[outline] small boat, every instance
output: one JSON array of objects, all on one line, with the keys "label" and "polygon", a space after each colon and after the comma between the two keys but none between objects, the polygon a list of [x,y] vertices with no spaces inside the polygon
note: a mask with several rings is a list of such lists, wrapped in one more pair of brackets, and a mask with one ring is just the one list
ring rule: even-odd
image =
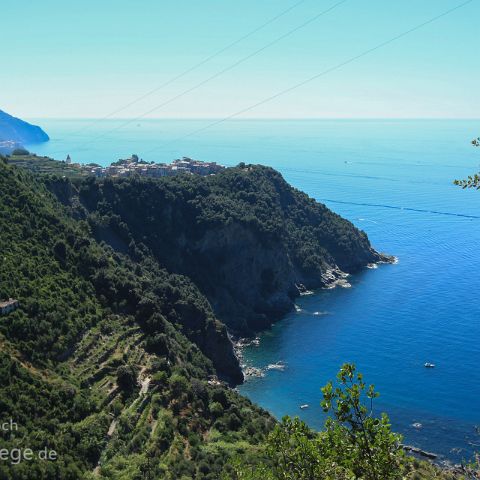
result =
[{"label": "small boat", "polygon": [[309,408],[309,405],[308,404],[304,404],[300,406],[300,409],[303,409],[301,410]]},{"label": "small boat", "polygon": [[427,362],[427,363],[424,364],[425,368],[434,368],[435,366],[435,364]]}]

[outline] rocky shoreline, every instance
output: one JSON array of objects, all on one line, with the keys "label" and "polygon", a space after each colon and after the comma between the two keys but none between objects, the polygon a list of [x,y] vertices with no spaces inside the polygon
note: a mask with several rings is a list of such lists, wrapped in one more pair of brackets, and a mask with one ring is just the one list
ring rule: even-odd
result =
[{"label": "rocky shoreline", "polygon": [[[245,347],[260,347],[261,338],[256,335],[251,337],[237,337],[232,339],[235,354],[238,360],[244,376],[245,381],[255,378],[261,378],[265,377],[268,371],[275,370],[283,371],[288,366],[280,360],[275,364],[270,364],[262,367],[249,365],[245,362],[244,351]],[[409,454],[421,460],[425,460],[440,467],[445,472],[454,475],[463,475],[467,476],[472,474],[472,470],[467,465],[457,464],[452,464],[450,461],[442,459],[439,455],[433,452],[427,451],[413,445],[404,444],[400,444],[400,448]],[[352,286],[348,279],[351,274],[344,272],[338,268],[328,269],[322,276],[323,285],[320,289],[310,290],[302,284],[295,284],[299,297],[315,294],[318,290],[329,290],[337,287],[344,288],[349,288]],[[394,264],[398,263],[398,258],[393,256],[389,256],[378,254],[382,258],[375,262],[369,263],[364,268],[375,269],[381,264]],[[298,308],[295,304],[293,308]]]},{"label": "rocky shoreline", "polygon": [[468,478],[478,478],[473,476],[475,473],[468,465],[462,464],[453,464],[447,460],[440,460],[438,455],[432,452],[426,451],[412,445],[400,444],[400,448],[404,450],[407,454],[411,454],[412,456],[421,460],[426,460],[431,463],[441,468],[445,472],[454,475],[464,475]]},{"label": "rocky shoreline", "polygon": [[[245,382],[249,378],[260,378],[265,376],[268,370],[276,369],[270,365],[263,367],[253,366],[245,364],[243,350],[247,347],[251,346],[260,347],[260,338],[258,335],[247,337],[232,334],[231,339],[233,345],[234,353],[239,363],[243,373]],[[322,275],[321,278],[322,285],[319,289],[311,290],[301,283],[295,283],[295,287],[297,292],[297,297],[312,295],[319,290],[330,290],[338,287],[343,288],[351,288],[352,286],[348,279],[352,275],[343,271],[339,267],[327,269]],[[378,268],[378,264],[393,264],[398,263],[398,258],[375,252],[379,259],[364,266],[369,269]],[[297,311],[301,311],[292,301],[292,307],[291,312],[294,307]],[[313,315],[319,315],[321,312],[314,312]]]}]

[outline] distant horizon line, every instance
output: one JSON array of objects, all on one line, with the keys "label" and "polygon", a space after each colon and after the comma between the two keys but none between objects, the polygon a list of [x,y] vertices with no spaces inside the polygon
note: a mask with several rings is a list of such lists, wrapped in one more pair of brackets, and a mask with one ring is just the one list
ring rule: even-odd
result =
[{"label": "distant horizon line", "polygon": [[[321,120],[328,121],[336,120],[345,121],[357,121],[361,120],[368,121],[416,121],[420,120],[439,121],[449,120],[454,121],[456,120],[461,121],[480,121],[480,117],[248,117],[244,118],[239,118],[229,119],[228,122],[259,121],[317,121]],[[113,118],[93,117],[56,117],[26,116],[22,118],[29,120],[82,120],[89,121],[93,120],[101,122],[106,121],[114,121],[135,120],[136,117],[117,117]],[[171,121],[181,121],[220,120],[225,117],[151,117],[149,118],[143,118],[137,122],[156,121],[160,120]]]}]

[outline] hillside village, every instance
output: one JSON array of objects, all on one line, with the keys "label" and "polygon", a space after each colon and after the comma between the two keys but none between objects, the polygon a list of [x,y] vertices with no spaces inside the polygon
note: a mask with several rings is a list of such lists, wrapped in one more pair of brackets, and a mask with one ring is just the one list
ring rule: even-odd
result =
[{"label": "hillside village", "polygon": [[[175,160],[169,164],[163,163],[149,163],[139,159],[137,155],[133,155],[127,159],[121,159],[107,167],[103,167],[93,164],[84,165],[74,164],[87,173],[99,177],[126,177],[136,175],[151,177],[158,177],[175,176],[181,174],[193,174],[205,176],[215,174],[227,167],[213,162],[205,162],[185,157]],[[69,163],[69,156],[65,162]]]}]

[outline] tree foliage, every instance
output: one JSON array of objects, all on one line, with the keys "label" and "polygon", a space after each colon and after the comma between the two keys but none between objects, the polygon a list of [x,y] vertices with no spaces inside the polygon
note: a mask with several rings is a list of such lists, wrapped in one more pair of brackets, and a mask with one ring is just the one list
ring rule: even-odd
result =
[{"label": "tree foliage", "polygon": [[[467,179],[457,180],[454,181],[454,184],[459,186],[463,188],[464,189],[469,188],[480,189],[480,173],[476,173],[476,174],[468,176]],[[480,147],[480,137],[479,137],[471,141],[473,146],[478,147]]]},{"label": "tree foliage", "polygon": [[[149,255],[170,271],[188,276],[216,308],[216,312],[221,320],[236,331],[251,332],[276,315],[280,302],[271,300],[277,292],[287,290],[293,295],[295,277],[313,288],[322,286],[325,272],[335,266],[349,272],[380,259],[370,246],[367,236],[349,222],[305,194],[293,188],[273,169],[258,165],[243,165],[212,176],[182,175],[158,179],[138,178],[116,179],[108,178],[97,181],[93,179],[77,179],[78,197],[88,213],[89,223],[97,239],[105,241],[118,251],[128,252],[136,262]],[[198,317],[192,309],[184,308],[184,318]]]},{"label": "tree foliage", "polygon": [[399,478],[399,444],[402,438],[391,431],[391,426],[387,415],[383,413],[380,417],[374,417],[373,412],[373,402],[379,395],[375,390],[373,384],[367,387],[363,380],[362,374],[356,372],[355,366],[351,364],[344,364],[337,377],[338,383],[336,387],[330,382],[322,388],[323,396],[322,407],[326,413],[333,413],[333,418],[327,419],[325,426],[325,440],[337,463],[352,471],[357,478],[364,478],[368,480],[386,480]]},{"label": "tree foliage", "polygon": [[331,416],[326,420],[324,429],[320,432],[313,432],[302,420],[285,417],[275,428],[268,438],[266,449],[267,461],[257,466],[236,466],[237,479],[306,480],[360,479],[369,480],[392,480],[402,478],[402,465],[403,455],[399,445],[401,439],[399,435],[393,433],[387,416],[383,414],[379,417],[373,416],[373,400],[379,396],[372,385],[367,387],[361,374],[356,372],[355,366],[351,364],[344,364],[339,372],[336,386],[331,381],[323,389],[322,409]]}]

